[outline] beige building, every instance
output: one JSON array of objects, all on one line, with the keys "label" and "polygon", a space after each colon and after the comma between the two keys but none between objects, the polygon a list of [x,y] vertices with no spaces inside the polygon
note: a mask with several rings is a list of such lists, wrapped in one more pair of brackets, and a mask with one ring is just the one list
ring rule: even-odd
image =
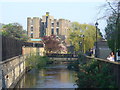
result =
[{"label": "beige building", "polygon": [[28,17],[27,20],[27,28],[28,36],[31,38],[37,39],[44,36],[48,36],[53,34],[56,35],[61,36],[67,38],[70,25],[70,21],[69,20],[61,19],[56,20],[58,19],[54,19],[54,17],[49,15],[49,12],[46,12],[46,15],[42,16],[42,18],[36,17],[32,17],[34,18]]}]

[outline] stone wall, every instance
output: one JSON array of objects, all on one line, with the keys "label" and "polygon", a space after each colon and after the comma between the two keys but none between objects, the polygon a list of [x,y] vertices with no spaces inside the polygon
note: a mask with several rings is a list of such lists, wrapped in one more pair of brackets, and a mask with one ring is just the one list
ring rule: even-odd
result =
[{"label": "stone wall", "polygon": [[17,56],[9,59],[2,62],[1,63],[2,77],[2,83],[4,88],[14,88],[14,87],[20,79],[21,77],[25,72],[25,63],[26,57],[29,55],[26,55],[22,56]]},{"label": "stone wall", "polygon": [[25,61],[28,59],[25,59],[31,55],[32,54],[36,54],[34,55],[38,54],[42,56],[45,54],[43,54],[44,52],[44,48],[40,48],[28,47],[24,47],[22,48],[23,50],[22,55],[17,56],[6,60],[5,61],[1,61],[0,64],[0,90],[3,86],[3,88],[14,88],[15,86],[21,78],[25,72],[26,70]]},{"label": "stone wall", "polygon": [[110,53],[111,51],[109,47],[108,46],[107,41],[103,40],[102,40],[98,42],[97,43],[98,47],[97,52],[97,57],[102,59],[106,59]]}]

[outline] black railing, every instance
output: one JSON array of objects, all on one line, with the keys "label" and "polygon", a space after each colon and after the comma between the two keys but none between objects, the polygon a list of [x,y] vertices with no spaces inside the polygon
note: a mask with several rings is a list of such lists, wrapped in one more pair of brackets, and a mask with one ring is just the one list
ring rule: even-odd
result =
[{"label": "black railing", "polygon": [[0,36],[0,38],[3,38],[1,40],[3,41],[1,42],[0,43],[2,43],[2,50],[1,49],[0,51],[2,51],[2,62],[3,61],[10,58],[17,56],[22,55],[22,49],[23,45],[25,47],[43,47],[43,44],[35,43],[25,42],[11,38],[10,37]]},{"label": "black railing", "polygon": [[63,58],[78,58],[78,55],[72,54],[63,54],[51,53],[53,54],[49,53],[46,53],[46,56],[50,57]]},{"label": "black railing", "polygon": [[7,38],[9,37],[2,36],[2,61],[3,61],[12,57],[17,56],[22,54],[22,41],[17,40],[12,38]]},{"label": "black railing", "polygon": [[33,43],[27,42],[22,42],[22,46],[29,47],[33,47]]}]

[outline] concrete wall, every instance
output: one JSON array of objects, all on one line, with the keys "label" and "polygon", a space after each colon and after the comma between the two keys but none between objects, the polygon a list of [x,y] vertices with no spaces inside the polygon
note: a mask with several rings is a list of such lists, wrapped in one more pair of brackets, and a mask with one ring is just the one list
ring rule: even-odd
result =
[{"label": "concrete wall", "polygon": [[33,17],[33,38],[39,38],[40,36],[40,32],[39,27],[40,29],[39,19],[40,21],[39,17]]},{"label": "concrete wall", "polygon": [[27,31],[28,37],[31,37],[31,32],[32,34],[31,29],[31,24],[32,20],[31,17],[28,17],[27,20]]},{"label": "concrete wall", "polygon": [[1,64],[0,67],[0,90],[2,89],[2,73]]},{"label": "concrete wall", "polygon": [[[0,34],[0,63],[2,60],[2,36]],[[0,66],[0,87],[3,87],[2,86],[2,73],[1,64]],[[1,90],[1,88],[0,89]]]}]

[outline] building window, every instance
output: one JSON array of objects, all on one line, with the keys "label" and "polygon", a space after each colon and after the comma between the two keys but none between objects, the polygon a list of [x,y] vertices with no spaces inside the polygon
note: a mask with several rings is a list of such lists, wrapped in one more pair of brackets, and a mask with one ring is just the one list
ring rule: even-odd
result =
[{"label": "building window", "polygon": [[51,34],[54,34],[54,29],[51,29]]},{"label": "building window", "polygon": [[31,31],[33,31],[33,27],[31,27]]},{"label": "building window", "polygon": [[48,16],[46,16],[46,29],[48,26]]},{"label": "building window", "polygon": [[52,27],[54,27],[54,23],[52,23]]},{"label": "building window", "polygon": [[57,27],[56,32],[58,36],[59,34],[59,29]]},{"label": "building window", "polygon": [[31,38],[33,38],[33,33],[31,33]]},{"label": "building window", "polygon": [[44,25],[44,22],[42,22],[42,25]]},{"label": "building window", "polygon": [[59,27],[59,22],[57,22],[57,27]]}]

